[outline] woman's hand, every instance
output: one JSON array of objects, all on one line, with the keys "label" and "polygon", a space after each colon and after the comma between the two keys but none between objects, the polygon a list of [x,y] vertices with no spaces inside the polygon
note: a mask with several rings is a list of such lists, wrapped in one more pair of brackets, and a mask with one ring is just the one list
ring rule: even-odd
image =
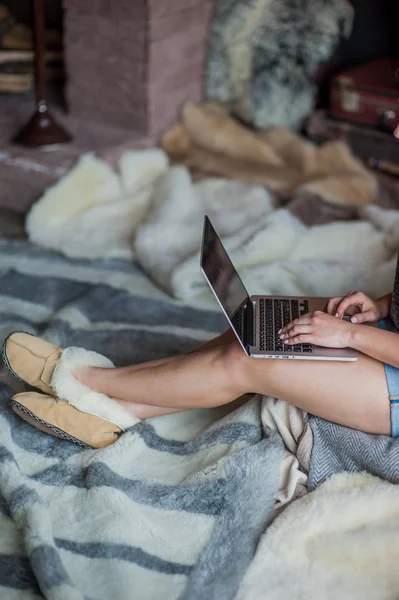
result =
[{"label": "woman's hand", "polygon": [[351,321],[354,323],[362,323],[378,321],[382,316],[382,308],[378,301],[374,300],[367,296],[362,292],[352,290],[344,296],[330,299],[326,307],[327,314],[336,316],[342,319],[345,313],[352,316]]},{"label": "woman's hand", "polygon": [[313,344],[333,348],[344,348],[350,346],[354,325],[346,320],[338,319],[321,311],[317,311],[313,313],[309,313],[298,318],[283,328],[280,332],[280,338],[288,345],[303,343],[308,344]]}]

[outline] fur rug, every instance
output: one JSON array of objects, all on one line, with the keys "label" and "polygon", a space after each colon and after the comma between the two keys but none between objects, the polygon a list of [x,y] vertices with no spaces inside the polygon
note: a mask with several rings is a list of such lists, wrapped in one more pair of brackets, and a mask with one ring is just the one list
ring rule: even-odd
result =
[{"label": "fur rug", "polygon": [[318,67],[330,58],[340,41],[349,35],[352,29],[353,9],[347,0],[261,0],[216,0],[215,11],[210,34],[207,64],[207,97],[222,103],[234,114],[247,123],[259,128],[274,126],[299,129],[303,121],[313,110],[317,87],[311,81]]},{"label": "fur rug", "polygon": [[391,291],[396,255],[399,248],[399,211],[386,211],[372,205],[362,208],[362,218],[355,221],[333,222],[321,225],[306,226],[286,208],[275,208],[271,197],[263,187],[219,179],[205,179],[193,185],[185,167],[174,167],[162,178],[151,213],[138,229],[134,246],[139,262],[155,281],[171,294],[186,301],[209,300],[208,289],[199,267],[199,248],[201,239],[203,214],[208,214],[212,221],[250,293],[334,296],[353,288],[363,290],[374,296]]},{"label": "fur rug", "polygon": [[[218,205],[212,212],[231,208],[231,203],[221,195],[226,191],[235,198],[233,204],[240,206],[240,195],[244,195],[243,205],[250,203],[253,195],[267,199],[255,208],[256,219],[268,213],[271,197],[264,186],[290,204],[289,211],[308,225],[356,217],[357,208],[374,201],[377,189],[374,177],[350,154],[346,145],[340,142],[331,142],[319,147],[286,130],[278,129],[256,133],[238,124],[218,106],[213,104],[197,105],[189,103],[183,109],[181,120],[164,135],[162,142],[164,150],[156,149],[124,152],[120,157],[117,172],[106,162],[90,154],[83,156],[69,173],[47,191],[28,213],[26,229],[32,241],[70,256],[91,258],[112,257],[131,259],[135,256],[134,238],[139,227],[145,222],[149,212],[168,211],[168,206],[162,207],[167,198],[187,194],[187,206],[182,214],[211,210],[214,203]],[[194,178],[209,176],[231,179],[242,182],[229,184],[220,180],[193,185],[183,171],[169,169],[169,160],[188,166]],[[196,250],[200,227],[196,224],[190,251]],[[143,256],[143,265],[155,260]],[[192,197],[199,194],[201,198],[198,202]]]},{"label": "fur rug", "polygon": [[194,176],[218,176],[266,186],[281,197],[290,199],[295,194],[311,194],[337,205],[349,207],[361,206],[373,200],[376,194],[375,179],[351,153],[348,146],[343,141],[331,141],[319,146],[286,129],[276,128],[263,131],[253,131],[241,125],[233,119],[218,105],[211,103],[200,104],[186,103],[178,122],[165,132],[161,140],[162,147],[173,163],[183,164],[190,168]]},{"label": "fur rug", "polygon": [[276,519],[261,540],[254,558],[239,589],[236,600],[256,600],[265,597],[263,592],[267,589],[267,597],[276,600],[291,598],[313,600],[396,600],[398,596],[399,576],[397,565],[399,542],[397,533],[399,522],[399,486],[364,473],[356,475],[344,473],[334,476],[310,494],[292,504]]},{"label": "fur rug", "polygon": [[26,229],[30,240],[47,248],[56,250],[70,257],[78,258],[119,258],[131,261],[133,255],[132,242],[135,230],[145,215],[150,202],[154,183],[159,176],[167,170],[168,160],[163,151],[153,150],[144,150],[124,153],[119,162],[119,170],[117,174],[107,162],[90,154],[84,154],[69,173],[53,186],[48,189],[37,203],[33,205],[27,216]]},{"label": "fur rug", "polygon": [[[283,207],[263,185],[220,178],[205,178],[194,182],[186,166],[168,166],[168,159],[161,149],[126,153],[122,156],[118,172],[113,171],[107,163],[91,155],[84,156],[69,174],[48,190],[30,211],[26,224],[29,238],[40,245],[57,250],[71,257],[135,259],[154,280],[170,294],[186,301],[214,306],[199,268],[199,251],[204,213],[208,214],[222,238],[250,293],[336,295],[355,287],[375,296],[391,290],[396,254],[399,248],[399,213],[395,210],[385,210],[369,203],[376,198],[374,181],[343,147],[330,165],[333,174],[316,177],[298,188],[291,201]],[[317,149],[287,133],[288,138],[297,141],[297,150],[285,140],[284,151],[279,153],[270,145],[264,145],[264,150],[282,163],[282,156],[292,163],[301,156],[302,165],[318,164]],[[348,190],[346,201],[351,197],[366,206],[343,206],[326,201],[334,196],[328,184],[335,180],[337,186]],[[338,221],[333,214],[327,219],[326,206],[341,210],[354,210],[358,219]],[[245,138],[245,129],[240,141],[248,154],[255,151],[252,137]],[[229,135],[214,138],[222,146],[230,140]],[[341,175],[336,171],[341,156]],[[326,198],[322,197],[324,181]],[[237,126],[230,119],[231,128]]]}]

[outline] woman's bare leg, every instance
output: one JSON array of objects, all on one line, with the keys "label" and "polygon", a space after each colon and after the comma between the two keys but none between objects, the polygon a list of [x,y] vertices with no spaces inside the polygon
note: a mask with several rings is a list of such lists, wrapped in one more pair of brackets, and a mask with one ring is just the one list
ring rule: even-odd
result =
[{"label": "woman's bare leg", "polygon": [[[227,403],[246,393],[252,392],[281,398],[306,411],[337,423],[372,433],[389,434],[390,422],[388,394],[383,364],[362,354],[357,362],[316,361],[255,359],[246,356],[236,341],[225,345],[207,347],[198,352],[168,359],[154,364],[148,362],[146,368],[126,367],[115,369],[83,368],[75,372],[76,377],[91,388],[123,401],[132,403],[132,412],[142,418],[146,418],[145,410],[155,410],[156,414],[166,414],[166,409],[184,410],[202,407],[211,407]],[[144,406],[144,412],[139,408]]]},{"label": "woman's bare leg", "polygon": [[[184,355],[191,354],[206,350],[220,346],[230,344],[234,342],[236,338],[235,335],[231,329],[229,329],[224,332],[218,336],[200,345],[189,351]],[[176,357],[169,357],[167,358],[159,359],[133,365],[129,366],[129,368],[132,372],[138,370],[145,368],[157,366],[164,364],[169,362]]]},{"label": "woman's bare leg", "polygon": [[218,336],[214,338],[189,351],[187,354],[191,354],[193,353],[218,347],[218,346],[229,345],[236,341],[236,337],[232,329],[230,328]]},{"label": "woman's bare leg", "polygon": [[[125,400],[113,397],[113,398],[127,410],[139,418],[145,419],[157,416],[161,416],[189,410],[189,408],[175,408],[164,406],[163,407],[150,404],[135,403],[130,400]],[[236,339],[233,330],[229,329],[217,336],[186,353],[191,354],[232,343]],[[131,373],[141,369],[152,368],[167,363],[171,363],[171,357],[130,366]]]}]

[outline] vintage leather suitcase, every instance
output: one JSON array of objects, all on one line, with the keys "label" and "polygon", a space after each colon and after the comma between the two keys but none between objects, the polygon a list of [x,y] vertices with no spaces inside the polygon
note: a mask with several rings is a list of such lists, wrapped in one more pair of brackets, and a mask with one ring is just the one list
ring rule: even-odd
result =
[{"label": "vintage leather suitcase", "polygon": [[399,71],[399,61],[389,58],[380,58],[340,73],[332,78],[330,86],[330,112],[332,117],[358,123],[380,127],[393,131],[399,124],[399,83],[398,79]]}]

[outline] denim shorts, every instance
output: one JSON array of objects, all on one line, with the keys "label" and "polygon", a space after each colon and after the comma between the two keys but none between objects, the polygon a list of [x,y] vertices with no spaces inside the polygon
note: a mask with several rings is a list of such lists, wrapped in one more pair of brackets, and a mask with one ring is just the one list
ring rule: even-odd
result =
[{"label": "denim shorts", "polygon": [[[384,365],[386,377],[390,403],[391,433],[391,437],[399,437],[399,368],[394,367],[385,363]],[[378,321],[378,328],[398,333],[391,319],[388,317]]]}]

